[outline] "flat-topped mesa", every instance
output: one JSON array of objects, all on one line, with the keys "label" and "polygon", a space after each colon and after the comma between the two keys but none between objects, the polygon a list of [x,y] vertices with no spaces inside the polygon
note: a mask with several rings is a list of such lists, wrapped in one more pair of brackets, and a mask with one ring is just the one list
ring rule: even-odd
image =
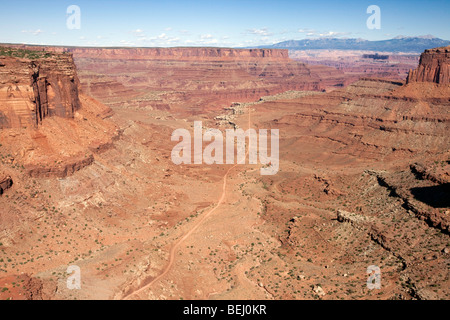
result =
[{"label": "flat-topped mesa", "polygon": [[267,61],[289,61],[288,49],[243,49],[221,48],[188,47],[166,48],[83,48],[79,47],[57,48],[49,48],[53,51],[62,51],[71,52],[77,58],[93,58],[106,60],[111,59],[115,60],[119,59],[134,60],[166,60],[189,61],[239,61],[258,60],[263,59]]},{"label": "flat-topped mesa", "polygon": [[288,49],[243,49],[221,48],[189,47],[165,48],[86,48],[70,47],[63,50],[73,53],[75,57],[110,59],[116,59],[139,60],[143,59],[150,60],[179,60],[212,61],[216,60],[225,61],[229,60],[238,61],[243,61],[257,59],[261,59],[275,61],[284,61],[289,60]]},{"label": "flat-topped mesa", "polygon": [[407,83],[418,82],[430,82],[447,85],[450,84],[450,46],[445,47],[430,49],[425,50],[425,52],[421,54],[419,65],[415,70],[410,70],[409,74],[407,78]]},{"label": "flat-topped mesa", "polygon": [[68,53],[53,53],[42,51],[33,51],[0,47],[0,129],[7,128],[18,128],[39,125],[45,117],[55,116],[70,118],[74,116],[74,112],[80,108],[80,101],[78,96],[80,85],[72,55]]}]

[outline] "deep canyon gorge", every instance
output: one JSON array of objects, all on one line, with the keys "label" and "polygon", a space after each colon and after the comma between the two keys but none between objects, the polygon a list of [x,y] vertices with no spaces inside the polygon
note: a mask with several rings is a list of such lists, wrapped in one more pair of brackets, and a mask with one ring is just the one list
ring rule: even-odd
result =
[{"label": "deep canyon gorge", "polygon": [[[335,62],[310,64],[301,61],[304,56],[281,49],[179,48],[97,48],[0,45],[0,289],[0,299],[399,299],[450,299],[450,189],[449,127],[450,121],[450,46],[426,50],[419,58],[401,56],[399,65],[377,64],[364,60],[356,66],[350,59],[337,68]],[[225,165],[175,165],[170,159],[172,147],[171,134],[177,127],[192,131],[194,121],[202,121],[205,128],[279,129],[280,133],[280,170],[273,176],[260,176],[261,164]],[[83,273],[80,291],[66,288],[67,266],[78,265]],[[373,264],[381,268],[382,288],[374,291],[366,288],[367,268]]]}]

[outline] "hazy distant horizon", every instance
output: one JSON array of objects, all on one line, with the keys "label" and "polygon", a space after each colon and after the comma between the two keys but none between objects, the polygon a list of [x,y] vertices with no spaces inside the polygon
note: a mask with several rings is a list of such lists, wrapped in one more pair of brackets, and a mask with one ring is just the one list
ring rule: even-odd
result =
[{"label": "hazy distant horizon", "polygon": [[[208,45],[174,46],[106,46],[84,45],[60,45],[46,44],[24,43],[8,43],[0,42],[0,45],[22,46],[22,45],[26,46],[66,48],[89,48],[112,49],[147,49],[158,48],[162,49],[167,48],[208,48],[231,49],[279,49],[292,50],[288,48],[274,48],[270,46],[275,45],[279,43],[266,44],[267,47],[263,46],[253,46],[241,47],[221,46]],[[376,51],[381,52],[384,50],[360,49],[332,49],[334,48],[326,49],[316,49],[304,49],[307,50],[329,50],[346,51],[344,50],[353,51]],[[300,39],[289,39],[288,41],[300,41]],[[355,38],[339,38],[342,39],[346,39],[350,40]],[[318,38],[313,39],[307,39],[310,40],[321,40]],[[412,38],[420,38],[421,36],[411,37]],[[438,38],[441,40],[448,41],[450,42],[450,40],[442,39]],[[379,40],[367,40],[370,41],[381,41]],[[385,40],[391,40],[399,37],[393,37],[395,38]],[[336,38],[328,38],[331,39],[338,39]],[[408,50],[403,52],[408,53]],[[366,40],[365,38],[360,40]],[[393,52],[388,50],[387,52]],[[418,53],[414,51],[410,52]],[[401,50],[398,52],[402,52]]]}]

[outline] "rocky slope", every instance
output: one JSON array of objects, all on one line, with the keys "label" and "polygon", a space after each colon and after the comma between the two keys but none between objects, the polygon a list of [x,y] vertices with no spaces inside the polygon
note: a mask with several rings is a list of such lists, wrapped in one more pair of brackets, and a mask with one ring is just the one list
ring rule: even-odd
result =
[{"label": "rocky slope", "polygon": [[22,168],[31,176],[66,176],[92,163],[93,159],[92,153],[110,143],[115,126],[102,120],[112,112],[108,107],[80,93],[80,84],[71,53],[59,53],[0,47],[0,139],[1,160],[0,165],[8,174],[11,168]]},{"label": "rocky slope", "polygon": [[[58,192],[52,188],[41,187],[42,181],[51,181],[51,185],[58,179],[63,179],[93,164],[95,155],[107,150],[119,134],[115,125],[106,119],[112,115],[111,109],[80,92],[80,86],[74,62],[71,54],[0,47],[0,245],[3,254],[10,246],[23,245],[23,235],[33,233],[40,210],[47,210],[44,203]],[[5,272],[11,259],[3,256],[0,260],[0,284],[2,288],[0,299],[50,299],[55,295],[56,284],[37,279],[32,269],[28,275],[18,268]],[[44,192],[46,197],[39,198]]]},{"label": "rocky slope", "polygon": [[[355,290],[349,287],[344,294],[339,287],[351,284],[352,280],[330,276],[324,269],[332,268],[334,273],[350,276],[353,271],[362,273],[369,264],[380,266],[383,274],[383,286],[378,295],[391,299],[447,299],[449,295],[449,274],[448,270],[450,222],[448,195],[450,168],[449,163],[450,95],[449,86],[435,83],[411,82],[407,85],[397,82],[378,79],[363,79],[345,88],[325,94],[308,95],[300,98],[294,96],[255,105],[254,120],[266,127],[279,128],[283,134],[279,150],[285,150],[281,164],[283,170],[278,175],[261,180],[269,191],[262,198],[265,205],[264,218],[267,224],[265,231],[279,237],[286,249],[287,261],[295,262],[294,255],[312,262],[313,266],[299,265],[304,269],[317,267],[329,280],[320,279],[321,286],[329,298],[345,295],[354,295],[364,299],[371,295],[357,280]],[[261,265],[254,278],[269,274],[270,267]],[[306,277],[314,278],[314,270],[304,271]],[[430,73],[437,74],[440,68],[437,62]],[[313,243],[306,241],[307,236],[317,240]],[[285,287],[286,292],[292,295],[295,291]],[[341,267],[351,263],[351,269]],[[275,117],[271,110],[278,110]],[[390,268],[397,264],[395,270]]]},{"label": "rocky slope", "polygon": [[431,82],[443,85],[450,85],[450,46],[445,47],[437,48],[425,50],[422,54],[420,58],[419,66],[416,70],[411,70],[409,74],[407,79],[407,83],[420,82]]}]

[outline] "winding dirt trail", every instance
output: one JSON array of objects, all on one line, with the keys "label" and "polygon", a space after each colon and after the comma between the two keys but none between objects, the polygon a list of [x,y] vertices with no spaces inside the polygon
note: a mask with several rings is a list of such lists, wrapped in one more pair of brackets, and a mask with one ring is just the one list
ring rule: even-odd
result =
[{"label": "winding dirt trail", "polygon": [[[162,279],[171,269],[175,261],[175,257],[178,247],[193,233],[194,233],[203,222],[206,219],[218,208],[222,205],[226,198],[226,194],[227,180],[229,174],[234,168],[238,166],[239,162],[238,160],[236,164],[229,168],[223,177],[222,192],[221,196],[217,204],[211,209],[207,212],[194,224],[190,230],[172,244],[169,254],[169,258],[168,262],[166,266],[160,274],[149,283],[123,297],[122,300],[127,300],[132,298],[133,296],[138,295],[145,290],[149,288],[155,283]],[[251,121],[250,106],[248,106],[248,128],[251,128]],[[244,157],[244,164],[249,152],[249,148],[247,148],[246,153]]]}]

